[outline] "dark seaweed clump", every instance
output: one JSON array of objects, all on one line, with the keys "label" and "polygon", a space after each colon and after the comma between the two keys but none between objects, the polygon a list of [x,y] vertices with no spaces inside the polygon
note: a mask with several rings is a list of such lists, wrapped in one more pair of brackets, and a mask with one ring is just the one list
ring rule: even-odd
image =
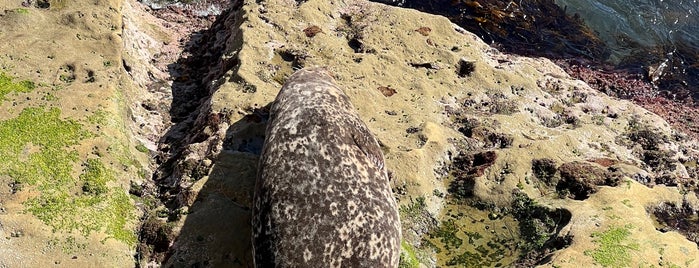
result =
[{"label": "dark seaweed clump", "polygon": [[649,209],[655,219],[662,227],[656,229],[662,232],[677,231],[685,236],[689,240],[699,245],[699,219],[698,210],[694,208],[691,204],[684,200],[681,205],[669,202],[665,202],[658,205],[657,207]]},{"label": "dark seaweed clump", "polygon": [[554,179],[557,172],[556,162],[552,159],[546,158],[540,159],[532,159],[532,170],[535,177],[542,181],[549,186],[553,186],[558,182]]},{"label": "dark seaweed clump", "polygon": [[513,190],[512,213],[519,223],[520,236],[522,240],[521,244],[522,254],[516,265],[519,267],[532,267],[536,265],[544,264],[550,261],[547,257],[554,251],[565,248],[572,243],[572,236],[568,235],[560,236],[561,229],[568,224],[572,216],[571,212],[565,209],[560,208],[552,209],[538,204],[524,193],[517,189]]},{"label": "dark seaweed clump", "polygon": [[598,192],[598,186],[618,186],[622,180],[618,173],[614,172],[613,169],[607,170],[600,168],[595,165],[585,162],[574,161],[574,162],[565,163],[559,167],[559,171],[561,179],[556,185],[556,189],[559,195],[569,197],[578,200],[585,200],[592,194]]}]

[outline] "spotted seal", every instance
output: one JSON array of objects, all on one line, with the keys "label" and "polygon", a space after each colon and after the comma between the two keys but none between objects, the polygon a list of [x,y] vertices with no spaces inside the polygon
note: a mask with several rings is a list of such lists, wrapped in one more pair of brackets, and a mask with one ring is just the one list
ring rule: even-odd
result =
[{"label": "spotted seal", "polygon": [[270,109],[270,118],[259,165],[253,207],[253,253],[256,267],[397,267],[399,261],[401,232],[397,206],[391,191],[382,153],[377,141],[367,127],[360,119],[349,99],[336,84],[324,68],[307,68],[295,72],[281,89]]}]

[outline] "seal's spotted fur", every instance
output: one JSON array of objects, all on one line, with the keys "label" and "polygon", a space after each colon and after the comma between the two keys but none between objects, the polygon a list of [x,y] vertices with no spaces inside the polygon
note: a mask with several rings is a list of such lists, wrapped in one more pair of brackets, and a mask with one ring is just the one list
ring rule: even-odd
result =
[{"label": "seal's spotted fur", "polygon": [[397,267],[400,253],[400,226],[396,203],[392,194],[384,165],[384,159],[378,143],[366,126],[359,118],[348,98],[333,82],[332,78],[321,68],[299,70],[290,77],[273,103],[265,143],[260,161],[253,210],[253,246],[256,267]]}]

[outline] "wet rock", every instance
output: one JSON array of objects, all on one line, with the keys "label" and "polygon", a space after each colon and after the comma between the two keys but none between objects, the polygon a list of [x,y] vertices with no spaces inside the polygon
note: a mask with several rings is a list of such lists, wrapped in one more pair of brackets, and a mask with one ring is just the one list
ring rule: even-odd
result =
[{"label": "wet rock", "polygon": [[658,150],[661,143],[665,143],[669,140],[667,137],[655,131],[645,128],[633,131],[628,134],[627,135],[630,140],[635,143],[641,145],[644,150]]},{"label": "wet rock", "polygon": [[666,173],[656,177],[654,181],[655,184],[668,186],[673,187],[678,185],[678,177],[673,174]]},{"label": "wet rock", "polygon": [[138,197],[142,197],[144,193],[144,185],[139,183],[135,181],[130,181],[129,195],[130,194]]},{"label": "wet rock", "polygon": [[499,133],[491,133],[487,135],[486,139],[492,147],[498,148],[502,149],[511,147],[514,140],[513,136],[509,134]]},{"label": "wet rock", "polygon": [[485,169],[493,165],[498,155],[493,151],[487,151],[468,155],[456,157],[452,164],[451,172],[455,178],[450,184],[449,188],[449,192],[457,198],[465,198],[473,196],[473,192],[476,178],[484,175]]},{"label": "wet rock", "polygon": [[17,230],[10,232],[10,236],[14,238],[18,238],[24,236],[24,232],[21,230]]},{"label": "wet rock", "polygon": [[699,245],[699,220],[698,213],[699,211],[686,200],[684,200],[681,205],[669,202],[664,202],[653,208],[649,209],[655,218],[655,220],[663,227],[655,228],[660,231],[665,232],[672,231],[676,231],[684,235],[689,240]]},{"label": "wet rock", "polygon": [[567,55],[573,58],[603,58],[607,55],[606,46],[592,30],[587,27],[579,16],[567,14],[564,9],[556,5],[555,1],[547,0],[542,0],[527,2],[489,1],[462,1],[440,0],[427,1],[413,0],[374,0],[377,2],[416,9],[425,12],[444,16],[467,30],[475,33],[487,43],[497,43],[508,51],[538,56],[560,56]]},{"label": "wet rock", "polygon": [[630,178],[640,183],[649,187],[651,187],[654,185],[655,185],[653,178],[647,174],[637,173]]},{"label": "wet rock", "polygon": [[479,127],[481,126],[481,122],[477,119],[473,118],[461,118],[457,120],[457,124],[459,124],[458,131],[465,135],[467,137],[472,138],[474,135],[474,130]]},{"label": "wet rock", "polygon": [[525,193],[515,188],[512,194],[513,200],[511,205],[513,214],[518,220],[520,234],[524,241],[523,257],[518,260],[517,267],[531,267],[544,264],[551,261],[545,257],[553,251],[568,247],[572,242],[572,236],[560,236],[560,232],[570,221],[572,217],[572,212],[562,208],[552,209],[538,204]]},{"label": "wet rock", "polygon": [[155,258],[163,258],[171,243],[173,241],[172,228],[163,221],[153,216],[149,216],[144,222],[141,228],[140,233],[141,238],[139,247],[141,252],[146,253]]},{"label": "wet rock", "polygon": [[676,161],[672,159],[674,153],[664,150],[647,150],[642,153],[642,160],[655,171],[670,170],[675,170]]}]

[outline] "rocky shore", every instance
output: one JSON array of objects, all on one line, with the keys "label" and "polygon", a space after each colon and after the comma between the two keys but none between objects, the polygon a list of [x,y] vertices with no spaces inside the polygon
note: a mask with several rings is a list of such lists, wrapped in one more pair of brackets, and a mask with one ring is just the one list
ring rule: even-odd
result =
[{"label": "rocky shore", "polygon": [[[552,59],[518,56],[503,45],[495,46],[443,17],[366,1],[261,1],[201,2],[195,6],[115,0],[98,3],[31,2],[11,1],[0,5],[0,39],[16,41],[0,44],[0,134],[0,156],[10,160],[0,164],[0,235],[9,238],[0,243],[0,266],[141,267],[176,266],[251,267],[250,214],[252,191],[270,103],[288,76],[298,67],[327,66],[382,147],[396,200],[400,207],[403,238],[400,267],[472,266],[569,267],[670,266],[693,267],[697,253],[696,229],[692,218],[698,207],[696,109],[689,100],[656,90],[645,76],[595,67],[585,55],[604,54],[593,48],[594,36],[553,43],[553,32],[537,37],[545,44],[568,43],[578,54],[560,54]],[[489,11],[500,10],[530,14],[525,6],[512,11],[493,3],[463,2]],[[63,155],[67,161],[39,162],[23,170],[21,162]],[[581,33],[589,33],[575,19],[548,23],[569,23]],[[46,138],[69,129],[77,129],[61,136],[66,143]],[[502,16],[501,20],[529,23],[527,18]],[[531,41],[536,31],[523,30],[521,37]],[[516,26],[501,28],[513,40]],[[54,24],[62,25],[50,33],[40,30]],[[496,33],[493,23],[484,30]]]}]

